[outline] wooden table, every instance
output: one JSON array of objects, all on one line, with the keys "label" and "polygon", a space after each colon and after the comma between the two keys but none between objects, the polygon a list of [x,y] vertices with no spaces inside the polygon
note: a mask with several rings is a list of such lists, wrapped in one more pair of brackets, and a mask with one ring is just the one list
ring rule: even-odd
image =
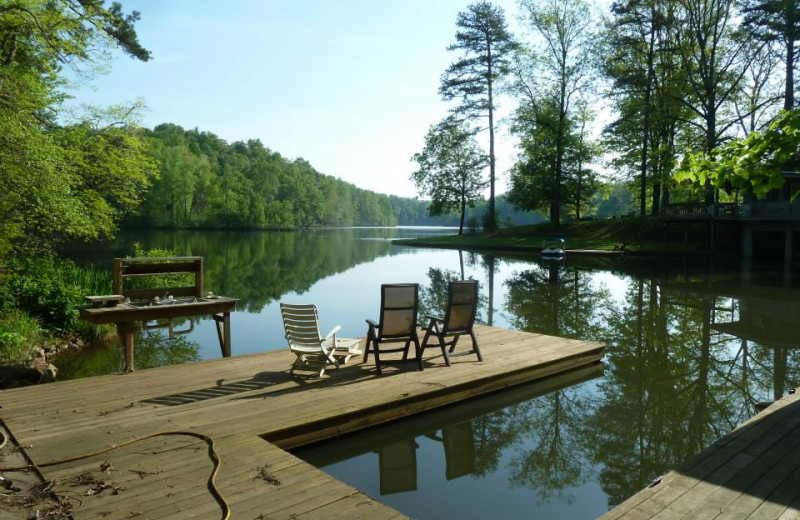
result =
[{"label": "wooden table", "polygon": [[216,323],[219,342],[223,357],[231,357],[231,343],[230,314],[239,299],[218,296],[211,298],[196,298],[186,301],[182,298],[174,303],[123,303],[106,307],[86,307],[79,310],[81,319],[94,324],[114,323],[125,353],[125,366],[124,371],[128,373],[134,371],[134,342],[135,322],[144,322],[152,320],[203,315],[212,315]]}]

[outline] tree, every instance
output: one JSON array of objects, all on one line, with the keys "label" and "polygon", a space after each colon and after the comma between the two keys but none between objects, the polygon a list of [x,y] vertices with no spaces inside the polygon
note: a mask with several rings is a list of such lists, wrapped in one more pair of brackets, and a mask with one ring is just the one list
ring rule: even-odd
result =
[{"label": "tree", "polygon": [[596,172],[586,166],[600,156],[600,149],[598,145],[588,139],[588,132],[587,125],[594,119],[594,114],[585,101],[581,100],[577,103],[576,130],[571,137],[571,148],[574,152],[568,155],[567,167],[566,194],[573,207],[575,219],[580,219],[582,215],[582,207],[584,211],[590,206],[592,197],[599,185]]},{"label": "tree", "polygon": [[469,6],[466,12],[459,12],[457,19],[456,43],[447,48],[452,51],[463,51],[463,57],[450,65],[442,76],[439,92],[445,100],[461,99],[461,104],[453,109],[454,114],[471,119],[488,117],[489,143],[490,191],[488,215],[488,231],[494,231],[497,226],[495,219],[495,163],[494,112],[496,108],[496,82],[508,72],[509,58],[516,45],[511,34],[507,29],[503,10],[487,1],[483,0]]},{"label": "tree", "polygon": [[564,201],[563,189],[565,157],[569,135],[571,104],[577,94],[587,91],[591,84],[593,37],[591,28],[592,16],[588,6],[583,0],[524,0],[520,5],[535,36],[541,43],[541,53],[536,57],[533,70],[527,74],[520,72],[518,76],[518,88],[526,97],[523,109],[533,113],[555,110],[555,118],[550,126],[553,136],[554,155],[552,169],[553,181],[550,205],[550,222],[559,226],[561,205]]},{"label": "tree", "polygon": [[652,214],[658,214],[662,203],[668,199],[667,184],[676,153],[674,143],[677,132],[677,122],[681,111],[675,96],[681,87],[677,81],[679,77],[679,64],[675,56],[675,32],[677,4],[660,0],[621,0],[611,4],[613,17],[606,29],[604,37],[603,68],[605,74],[612,82],[611,95],[619,117],[606,128],[607,137],[617,153],[613,163],[619,169],[638,176],[640,214],[646,214],[648,182],[652,187]]},{"label": "tree", "polygon": [[[734,22],[734,0],[682,0],[677,31],[677,49],[684,73],[681,77],[686,87],[678,92],[679,101],[694,115],[685,122],[699,130],[702,141],[702,150],[708,154],[720,143],[722,137],[736,124],[739,117],[729,106],[739,89],[742,81],[755,55],[750,49],[747,38],[736,37]],[[707,184],[705,198],[707,204],[714,203],[714,190]]]},{"label": "tree", "polygon": [[[24,249],[47,249],[59,236],[92,237],[111,230],[120,213],[114,213],[108,204],[133,202],[138,194],[116,192],[110,178],[135,163],[141,149],[137,135],[117,127],[98,132],[75,127],[70,132],[59,132],[57,122],[59,103],[64,97],[59,75],[64,66],[80,72],[82,66],[92,62],[96,54],[110,44],[116,44],[133,57],[145,61],[151,56],[138,42],[133,25],[139,16],[137,11],[125,16],[117,2],[108,7],[100,0],[17,0],[0,4],[0,192],[4,193],[0,207],[0,253]],[[121,141],[125,165],[116,170],[113,159],[112,141]],[[88,160],[89,170],[80,169],[72,162],[76,153]],[[113,161],[101,166],[95,159]],[[83,132],[83,143],[75,140]],[[104,179],[98,178],[105,173],[111,174]]]},{"label": "tree", "polygon": [[558,193],[562,190],[559,177],[556,172],[557,160],[558,109],[550,98],[535,104],[521,104],[517,111],[512,131],[520,135],[520,146],[522,150],[519,159],[510,172],[510,189],[507,195],[509,201],[520,208],[545,213],[549,211],[551,222],[559,212],[555,212],[553,207],[554,201],[562,199]]},{"label": "tree", "polygon": [[[782,173],[785,168],[796,168],[800,163],[800,111],[783,111],[767,130],[760,132],[751,132],[746,138],[734,140],[713,150],[710,154],[700,153],[688,154],[682,164],[676,178],[711,185],[717,188],[736,188],[751,191],[759,198],[764,197],[770,191],[781,188],[785,182]],[[795,188],[792,199],[800,195],[800,188]]]},{"label": "tree", "polygon": [[467,206],[473,207],[473,202],[480,198],[480,192],[485,185],[481,178],[481,173],[486,164],[486,157],[481,151],[472,134],[467,128],[451,119],[446,119],[430,128],[425,138],[425,145],[422,152],[415,154],[412,159],[420,168],[411,175],[421,196],[429,195],[432,199],[429,211],[431,216],[440,215],[455,210],[460,210],[459,235],[463,234],[464,220]]},{"label": "tree", "polygon": [[800,55],[796,49],[797,43],[800,38],[800,9],[798,9],[797,0],[745,0],[743,10],[744,18],[744,25],[749,28],[757,39],[766,42],[776,42],[783,47],[783,53],[781,57],[785,67],[784,110],[791,110],[795,107],[794,82],[794,71],[797,66]]}]

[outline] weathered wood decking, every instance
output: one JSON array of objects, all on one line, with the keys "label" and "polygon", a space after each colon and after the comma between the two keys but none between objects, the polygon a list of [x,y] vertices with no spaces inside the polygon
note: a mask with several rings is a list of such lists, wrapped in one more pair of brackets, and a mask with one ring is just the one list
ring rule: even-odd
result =
[{"label": "weathered wood decking", "polygon": [[632,519],[731,519],[746,518],[755,520],[778,519],[800,519],[800,394],[794,394],[782,399],[751,419],[698,455],[685,462],[681,467],[663,477],[660,482],[636,494],[603,516],[603,520]]},{"label": "weathered wood decking", "polygon": [[[106,376],[7,391],[0,394],[0,417],[30,458],[38,464],[85,453],[161,431],[179,430],[201,433],[214,439],[222,464],[216,483],[231,506],[234,519],[397,518],[404,516],[286,452],[289,448],[406,416],[598,361],[602,356],[602,345],[487,327],[475,327],[486,360],[479,364],[474,356],[454,358],[452,367],[444,367],[440,358],[431,358],[423,372],[416,371],[414,364],[388,369],[378,378],[373,364],[352,363],[320,380],[298,380],[287,373],[294,356],[286,350],[140,371],[131,374]],[[202,440],[181,436],[161,436],[88,459],[41,469],[45,479],[61,481],[57,491],[80,499],[75,517],[112,519],[221,518],[221,510],[205,484],[213,466]],[[87,472],[125,488],[114,496],[108,490],[93,496],[82,495],[88,486],[71,487],[70,479]],[[104,475],[99,466],[109,460],[114,470]],[[425,357],[436,355],[432,348]]]}]

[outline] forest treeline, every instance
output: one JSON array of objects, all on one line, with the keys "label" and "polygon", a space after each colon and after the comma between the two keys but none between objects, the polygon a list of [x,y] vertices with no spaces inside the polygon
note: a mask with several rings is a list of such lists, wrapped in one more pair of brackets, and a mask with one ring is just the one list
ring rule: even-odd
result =
[{"label": "forest treeline", "polygon": [[[341,226],[457,225],[459,216],[455,213],[433,216],[429,214],[429,201],[375,193],[317,171],[309,162],[301,158],[291,160],[266,147],[257,139],[228,143],[212,133],[193,129],[187,130],[175,124],[162,124],[151,130],[142,130],[139,135],[146,143],[146,154],[155,166],[156,174],[137,211],[129,215],[123,224],[186,228],[227,228],[288,229],[300,227]],[[507,224],[528,224],[543,220],[540,214],[520,211],[502,199],[498,203],[498,211]],[[473,207],[468,217],[477,228],[481,216],[486,210],[484,201]]]},{"label": "forest treeline", "polygon": [[370,226],[396,225],[397,219],[389,197],[371,192],[319,172],[304,159],[290,160],[267,148],[258,140],[228,143],[212,133],[185,129],[173,124],[163,124],[143,133],[148,145],[148,154],[157,166],[157,176],[145,195],[142,205],[129,219],[130,223],[175,227],[207,227],[287,229],[296,227],[365,225]]}]

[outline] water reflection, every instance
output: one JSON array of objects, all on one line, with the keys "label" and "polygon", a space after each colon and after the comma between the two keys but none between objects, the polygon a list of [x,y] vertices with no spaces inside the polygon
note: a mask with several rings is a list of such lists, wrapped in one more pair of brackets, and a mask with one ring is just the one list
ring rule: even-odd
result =
[{"label": "water reflection", "polygon": [[[199,353],[200,345],[180,332],[188,332],[190,320],[178,320],[178,323],[162,323],[157,326],[153,324],[150,328],[137,331],[135,338],[137,368],[141,369],[199,361],[201,357]],[[59,370],[59,379],[72,379],[120,372],[124,366],[124,356],[117,341],[113,340],[101,343],[77,353],[73,352],[60,356],[56,362]],[[183,331],[175,329],[182,326]]]},{"label": "water reflection", "polygon": [[[395,424],[390,428],[377,429],[309,448],[295,450],[295,454],[339,478],[356,484],[362,490],[414,517],[453,518],[493,517],[498,518],[529,518],[532,511],[551,509],[550,497],[555,496],[563,499],[562,506],[577,502],[598,513],[604,511],[604,504],[577,492],[591,477],[594,468],[581,463],[582,435],[578,434],[583,398],[588,389],[586,382],[600,376],[604,370],[600,364],[519,387]],[[501,504],[486,495],[506,489],[502,494],[521,493],[530,500],[518,499]],[[464,495],[463,491],[474,486],[484,488],[482,493]],[[352,470],[355,464],[358,468],[357,476]]]}]

